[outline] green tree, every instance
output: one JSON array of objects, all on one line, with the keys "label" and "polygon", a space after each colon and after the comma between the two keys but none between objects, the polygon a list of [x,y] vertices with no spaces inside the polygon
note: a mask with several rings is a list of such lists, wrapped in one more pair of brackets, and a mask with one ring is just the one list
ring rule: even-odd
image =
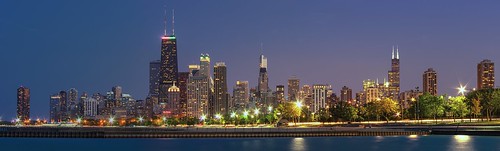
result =
[{"label": "green tree", "polygon": [[457,117],[463,119],[464,115],[465,117],[469,111],[467,105],[465,101],[465,97],[463,96],[459,96],[455,97],[452,97],[448,100],[447,105],[447,107],[451,113],[455,121],[455,117]]},{"label": "green tree", "polygon": [[390,118],[394,116],[397,112],[398,111],[398,107],[396,102],[389,98],[387,98],[380,100],[376,100],[371,102],[367,104],[367,109],[368,113],[376,117],[377,120],[380,120],[380,117],[383,117],[388,123],[390,119]]},{"label": "green tree", "polygon": [[330,117],[330,113],[328,112],[329,111],[323,108],[322,108],[318,111],[317,118],[320,123],[321,121],[324,126],[324,123],[329,121]]}]

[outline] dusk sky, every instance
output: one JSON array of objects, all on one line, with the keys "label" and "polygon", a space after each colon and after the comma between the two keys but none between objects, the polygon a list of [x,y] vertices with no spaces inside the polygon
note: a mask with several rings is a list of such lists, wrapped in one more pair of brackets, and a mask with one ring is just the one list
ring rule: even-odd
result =
[{"label": "dusk sky", "polygon": [[175,29],[178,45],[179,71],[187,71],[188,64],[199,63],[199,54],[208,52],[212,58],[212,66],[217,61],[224,61],[228,69],[228,81],[231,95],[236,80],[248,80],[253,88],[257,84],[260,49],[262,42],[264,55],[268,57],[270,87],[280,84],[286,85],[289,77],[295,75],[301,80],[301,84],[331,84],[337,95],[344,84],[357,92],[362,89],[362,80],[379,78],[382,82],[390,68],[391,50],[392,45],[399,45],[401,64],[401,91],[422,87],[422,73],[431,66],[438,72],[438,93],[456,95],[456,88],[461,82],[471,88],[476,86],[476,65],[484,58],[500,64],[500,1],[488,1],[444,0],[440,1],[426,0],[410,1],[388,0],[301,1],[283,0],[222,1],[106,0],[73,1],[59,0],[47,1],[25,0],[1,0],[0,5],[0,114],[3,120],[12,120],[16,111],[16,90],[20,85],[31,88],[31,117],[49,118],[49,95],[75,87],[81,93],[104,93],[117,85],[122,86],[125,93],[129,93],[136,99],[144,99],[148,92],[149,61],[160,59],[160,38],[163,33],[164,4],[168,10],[168,32],[171,32],[171,10],[175,9]]}]

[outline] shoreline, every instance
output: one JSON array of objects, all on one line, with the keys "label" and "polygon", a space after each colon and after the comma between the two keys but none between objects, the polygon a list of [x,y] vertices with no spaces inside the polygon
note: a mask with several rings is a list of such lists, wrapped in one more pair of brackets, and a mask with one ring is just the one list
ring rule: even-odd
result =
[{"label": "shoreline", "polygon": [[375,136],[400,136],[423,135],[464,135],[487,136],[500,136],[500,130],[494,129],[474,129],[469,127],[463,128],[441,127],[434,128],[432,127],[421,126],[419,127],[385,127],[363,128],[342,127],[328,128],[324,127],[318,128],[169,128],[147,127],[135,127],[131,128],[125,127],[0,127],[0,137],[37,138],[256,138],[279,137],[336,137]]}]

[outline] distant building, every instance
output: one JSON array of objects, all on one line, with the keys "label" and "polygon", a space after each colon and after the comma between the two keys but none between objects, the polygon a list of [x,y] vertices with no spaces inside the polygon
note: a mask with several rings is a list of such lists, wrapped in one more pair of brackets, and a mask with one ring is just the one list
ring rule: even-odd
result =
[{"label": "distant building", "polygon": [[408,108],[418,100],[419,96],[423,95],[423,93],[422,91],[414,90],[407,90],[409,91],[405,91],[400,94],[401,102],[399,103],[402,107],[406,109]]},{"label": "distant building", "polygon": [[93,98],[87,98],[83,100],[83,109],[84,113],[83,117],[86,119],[95,119],[98,114],[98,106],[99,104],[97,100]]},{"label": "distant building", "polygon": [[437,91],[437,72],[435,71],[431,68],[428,69],[428,70],[424,72],[423,77],[423,91],[424,93],[428,93],[432,95],[437,96],[438,92]]},{"label": "distant building", "polygon": [[327,94],[327,92],[330,87],[329,85],[320,84],[317,84],[313,85],[313,96],[312,94],[313,104],[311,108],[310,107],[311,112],[315,113],[319,111],[320,109],[325,108],[326,108]]},{"label": "distant building", "polygon": [[59,116],[60,112],[60,100],[61,98],[59,94],[55,94],[50,96],[50,107],[49,112],[50,110],[50,115],[49,119],[50,123],[56,123],[61,121]]},{"label": "distant building", "polygon": [[494,67],[494,63],[490,60],[484,59],[486,60],[481,61],[477,66],[477,90],[489,88],[494,88],[495,82]]},{"label": "distant building", "polygon": [[210,76],[210,58],[208,54],[202,54],[200,58],[200,65],[189,65],[189,69],[190,73],[188,80],[187,87],[187,92],[188,96],[187,101],[187,116],[192,117],[198,118],[205,114],[205,116],[209,115],[209,106],[211,102],[209,102],[212,98],[213,85],[212,80]]},{"label": "distant building", "polygon": [[168,91],[168,96],[167,113],[167,117],[177,117],[179,116],[181,112],[180,107],[180,90],[176,85],[175,87],[175,82],[174,85],[169,88]]},{"label": "distant building", "polygon": [[267,93],[269,89],[268,80],[268,72],[267,59],[264,55],[260,55],[259,73],[257,90],[258,96],[261,99],[267,99],[264,97],[268,96],[263,93]]},{"label": "distant building", "polygon": [[400,66],[399,49],[397,46],[396,50],[396,54],[394,51],[394,47],[393,45],[392,54],[391,65],[391,69],[392,70],[388,71],[388,88],[387,97],[392,99],[393,100],[397,101],[399,96],[400,90]]},{"label": "distant building", "polygon": [[161,62],[160,60],[158,60],[150,62],[149,71],[149,96],[153,96],[158,97],[159,93],[159,86]]},{"label": "distant building", "polygon": [[226,66],[224,62],[217,62],[214,67],[214,113],[217,114],[227,115],[229,112],[228,113],[229,107],[229,102],[228,104],[229,99],[226,97],[228,97],[227,78],[227,70]]},{"label": "distant building", "polygon": [[234,107],[236,110],[245,108],[249,101],[250,94],[249,93],[249,85],[248,81],[236,81],[236,85],[233,89],[233,95]]},{"label": "distant building", "polygon": [[180,90],[180,103],[179,110],[181,114],[180,116],[182,117],[186,116],[187,100],[188,96],[187,89],[187,84],[189,76],[189,72],[179,72],[179,82],[178,86]]},{"label": "distant building", "polygon": [[288,100],[290,101],[294,101],[300,96],[298,96],[300,89],[300,81],[297,77],[293,77],[288,79]]},{"label": "distant building", "polygon": [[174,33],[170,34],[172,35],[167,35],[166,31],[166,29],[164,34],[161,38],[161,61],[160,59],[161,64],[160,71],[159,94],[159,103],[163,103],[167,102],[167,93],[168,89],[172,86],[174,82],[178,83],[178,69],[177,48],[176,37]]},{"label": "distant building", "polygon": [[68,109],[67,96],[68,96],[66,91],[60,91],[59,94],[60,99],[59,100],[59,107],[60,109],[58,113],[58,118],[60,122],[65,122],[69,121]]},{"label": "distant building", "polygon": [[114,86],[116,87],[112,87],[112,89],[113,95],[111,99],[114,101],[115,105],[115,106],[120,107],[122,106],[121,100],[122,98],[122,92],[123,94],[122,87],[120,86]]},{"label": "distant building", "polygon": [[341,94],[340,99],[341,101],[345,102],[352,103],[352,89],[348,88],[347,86],[343,86],[340,93]]},{"label": "distant building", "polygon": [[276,88],[275,96],[278,103],[285,103],[286,99],[285,98],[285,86],[283,85],[277,85]]},{"label": "distant building", "polygon": [[78,93],[77,89],[73,88],[72,88],[68,90],[68,100],[67,104],[68,106],[68,110],[67,108],[68,114],[70,119],[77,119],[79,115],[80,117],[81,115],[79,113],[79,108],[78,106],[79,102],[78,97]]},{"label": "distant building", "polygon": [[22,86],[17,89],[17,118],[26,123],[27,122],[30,120],[30,89]]}]

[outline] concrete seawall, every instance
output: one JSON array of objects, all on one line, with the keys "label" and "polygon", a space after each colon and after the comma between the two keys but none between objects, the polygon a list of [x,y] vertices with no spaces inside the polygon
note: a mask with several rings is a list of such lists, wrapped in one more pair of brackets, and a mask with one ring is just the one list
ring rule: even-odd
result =
[{"label": "concrete seawall", "polygon": [[19,128],[13,127],[4,128],[0,128],[0,137],[21,137],[44,138],[235,138],[258,137],[320,137],[343,136],[388,136],[421,135],[429,135],[429,131],[415,131],[393,130],[389,131],[381,129],[382,130],[365,130],[361,129],[355,130],[350,129],[346,130],[324,129],[315,128],[303,129],[278,129],[274,128],[266,129],[213,129],[178,129],[156,128],[66,128],[46,127],[42,128],[26,127]]}]

